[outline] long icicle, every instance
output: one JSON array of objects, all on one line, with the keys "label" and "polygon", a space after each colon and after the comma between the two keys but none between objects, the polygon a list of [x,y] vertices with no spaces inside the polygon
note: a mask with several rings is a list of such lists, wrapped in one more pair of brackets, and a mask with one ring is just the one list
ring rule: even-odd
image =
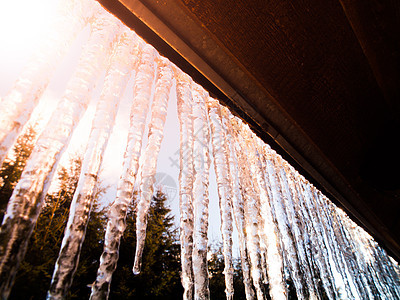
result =
[{"label": "long icicle", "polygon": [[324,287],[327,295],[329,299],[336,299],[336,291],[331,270],[325,243],[321,238],[323,234],[322,233],[321,225],[318,221],[318,219],[315,215],[315,209],[311,203],[312,199],[312,185],[303,178],[299,176],[298,179],[299,187],[303,196],[302,203],[303,215],[306,219],[307,227],[313,253],[314,260],[317,266],[320,273],[320,277]]},{"label": "long icicle", "polygon": [[288,188],[285,174],[282,168],[283,163],[279,156],[275,154],[274,158],[267,159],[267,165],[271,187],[273,194],[272,200],[278,219],[278,224],[281,233],[281,237],[289,263],[289,268],[293,282],[295,286],[298,299],[304,299],[308,298],[303,287],[304,281],[303,275],[300,269],[300,265],[298,259],[298,255],[293,236],[290,229],[291,225],[288,220],[288,216],[285,209],[286,205],[291,197],[290,192]]},{"label": "long icicle", "polygon": [[193,266],[192,262],[193,242],[193,179],[194,174],[193,163],[193,134],[192,97],[190,77],[178,69],[175,69],[176,77],[177,106],[180,129],[180,151],[179,155],[180,159],[179,186],[180,227],[181,258],[182,272],[182,284],[184,289],[183,300],[192,300],[194,292]]},{"label": "long icicle", "polygon": [[[130,52],[134,45],[128,42],[135,38],[134,34],[127,29],[120,36],[114,48],[114,52],[111,57],[110,64],[106,75],[103,89],[99,100],[97,104],[95,116],[92,122],[92,127],[85,153],[77,188],[74,195],[71,206],[69,219],[56,265],[49,293],[49,298],[61,298],[68,291],[79,262],[80,250],[82,246],[92,206],[96,183],[106,145],[114,123],[120,97],[124,90],[129,77],[130,72],[133,67],[134,58]],[[130,57],[129,64],[124,60]]]},{"label": "long icicle", "polygon": [[[8,295],[15,275],[20,262],[24,256],[29,239],[41,209],[47,190],[46,182],[50,181],[60,156],[68,143],[74,129],[87,107],[90,97],[90,93],[98,78],[99,72],[106,62],[111,43],[115,36],[115,18],[105,12],[99,15],[92,27],[92,33],[87,45],[84,50],[75,73],[69,82],[65,93],[38,140],[18,183],[10,199],[0,230],[0,260],[1,295]],[[14,251],[17,246],[19,251]]]},{"label": "long icicle", "polygon": [[266,160],[264,154],[262,147],[258,147],[258,138],[253,138],[256,149],[252,150],[251,158],[254,162],[254,166],[256,179],[260,188],[260,195],[262,214],[262,219],[264,220],[263,229],[263,237],[267,247],[266,258],[268,280],[270,285],[269,292],[272,299],[280,299],[286,297],[286,285],[283,271],[284,265],[284,261],[282,256],[281,241],[279,234],[279,227],[275,219],[272,205],[273,197],[276,197],[275,193],[277,192],[276,187],[269,176],[271,176],[271,171],[268,165],[268,157]]},{"label": "long icicle", "polygon": [[232,130],[228,121],[232,116],[230,112],[227,108],[223,107],[221,109],[221,115],[223,127],[226,131],[227,152],[229,157],[230,185],[232,190],[232,210],[234,217],[239,239],[239,248],[241,264],[243,276],[243,281],[245,289],[246,299],[251,300],[255,298],[250,271],[250,267],[246,239],[245,223],[243,198],[240,192],[238,162],[235,153],[234,146],[232,142],[233,139]]},{"label": "long icicle", "polygon": [[[295,183],[295,171],[289,166],[287,162],[283,162],[283,170],[281,170],[281,179],[283,184],[282,187],[286,193],[290,193],[291,197],[285,197],[285,206],[289,220],[291,224],[292,231],[296,244],[297,251],[300,263],[303,273],[306,286],[308,288],[309,298],[312,300],[319,299],[318,289],[316,277],[313,267],[312,260],[313,258],[308,248],[308,234],[304,227],[303,221],[299,204],[300,201],[297,189]],[[284,175],[284,173],[286,174],[286,180]]]},{"label": "long icicle", "polygon": [[321,244],[325,245],[324,246],[325,251],[325,257],[331,273],[335,288],[336,297],[340,299],[346,299],[353,296],[348,294],[348,290],[346,288],[345,280],[343,277],[341,268],[338,260],[335,255],[335,245],[331,245],[335,243],[335,242],[331,240],[331,236],[329,233],[329,225],[326,224],[327,219],[323,217],[324,212],[319,202],[320,193],[313,185],[310,190],[312,190],[311,205],[310,207],[314,216],[314,220],[318,225],[320,237]]},{"label": "long icicle", "polygon": [[358,292],[355,288],[354,283],[347,269],[347,265],[345,263],[343,259],[342,253],[339,242],[336,235],[333,227],[332,214],[332,207],[327,205],[326,200],[322,195],[323,194],[317,191],[316,196],[317,207],[319,210],[319,214],[321,222],[324,226],[327,237],[329,241],[329,245],[337,271],[340,274],[341,280],[340,284],[344,285],[342,294],[343,292],[345,298],[350,298],[355,299],[359,298]]},{"label": "long icicle", "polygon": [[218,190],[221,221],[221,230],[223,242],[224,269],[225,283],[226,289],[225,291],[227,300],[232,300],[234,295],[233,280],[232,236],[233,229],[232,218],[232,203],[231,198],[232,191],[230,183],[229,160],[229,153],[227,147],[225,132],[222,123],[220,111],[220,106],[217,100],[209,98],[207,102],[212,136],[212,143],[215,171]]},{"label": "long icicle", "polygon": [[209,169],[210,164],[209,151],[209,126],[207,114],[207,110],[205,100],[209,94],[200,86],[192,82],[193,104],[193,132],[194,136],[193,147],[193,166],[194,170],[193,193],[193,216],[194,220],[193,233],[193,261],[194,289],[195,299],[209,299],[209,286],[207,257],[208,237],[207,239],[208,223],[208,207],[209,201],[208,197]]},{"label": "long icicle", "polygon": [[341,249],[341,253],[343,256],[347,266],[348,271],[353,279],[356,287],[361,299],[373,299],[373,294],[365,275],[363,271],[362,272],[361,261],[357,257],[353,241],[349,239],[349,235],[337,207],[333,207],[333,203],[326,203],[333,208],[331,208],[331,213],[333,220],[334,232],[337,237],[339,245]]},{"label": "long icicle", "polygon": [[49,83],[52,75],[58,65],[59,60],[64,56],[77,35],[87,23],[92,16],[97,12],[100,6],[96,1],[87,0],[81,1],[77,0],[71,1],[66,0],[59,3],[59,15],[56,19],[55,24],[49,26],[50,30],[45,41],[41,42],[41,46],[24,69],[10,91],[0,102],[0,109],[1,113],[0,124],[0,165],[1,165],[7,153],[12,146],[23,127],[29,119],[32,112]]},{"label": "long icicle", "polygon": [[134,96],[130,116],[130,127],[128,133],[128,140],[124,156],[123,166],[123,170],[118,183],[116,198],[109,209],[107,226],[105,235],[104,248],[100,260],[100,265],[97,274],[96,280],[92,286],[92,299],[104,299],[108,297],[113,272],[114,272],[118,261],[120,240],[126,227],[126,217],[128,208],[133,196],[135,180],[139,167],[139,160],[141,151],[146,119],[150,101],[152,85],[154,76],[154,60],[155,52],[154,48],[149,45],[143,45],[141,52],[141,57],[140,64],[137,71],[134,88]]},{"label": "long icicle", "polygon": [[259,202],[258,195],[254,187],[251,175],[247,161],[247,150],[246,143],[249,141],[241,135],[246,133],[242,127],[245,126],[234,117],[232,117],[230,121],[234,130],[234,138],[235,152],[238,158],[242,196],[244,199],[245,226],[247,243],[251,265],[251,273],[254,286],[258,300],[262,300],[265,299],[263,288],[263,275],[261,272],[261,254],[259,233],[257,219],[258,221],[260,213],[259,210]]},{"label": "long icicle", "polygon": [[154,190],[155,174],[156,172],[158,156],[163,138],[164,130],[164,126],[166,119],[169,95],[173,80],[173,71],[171,65],[168,60],[160,57],[158,65],[157,77],[153,102],[151,112],[152,110],[151,120],[149,126],[149,133],[148,142],[144,154],[140,188],[140,194],[136,211],[136,250],[133,271],[137,275],[140,271],[143,251],[145,242],[147,222],[147,216]]}]

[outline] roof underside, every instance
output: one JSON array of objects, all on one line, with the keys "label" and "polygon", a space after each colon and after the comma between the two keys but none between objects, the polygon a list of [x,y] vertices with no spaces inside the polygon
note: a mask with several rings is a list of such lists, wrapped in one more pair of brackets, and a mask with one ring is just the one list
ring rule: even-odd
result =
[{"label": "roof underside", "polygon": [[249,123],[258,135],[271,145],[304,175],[351,215],[353,219],[365,228],[396,258],[400,259],[400,171],[399,147],[400,117],[400,2],[394,0],[380,1],[372,0],[288,1],[284,0],[260,1],[239,0],[235,1],[195,0],[158,1],[146,0],[100,0],[102,4],[192,77]]}]

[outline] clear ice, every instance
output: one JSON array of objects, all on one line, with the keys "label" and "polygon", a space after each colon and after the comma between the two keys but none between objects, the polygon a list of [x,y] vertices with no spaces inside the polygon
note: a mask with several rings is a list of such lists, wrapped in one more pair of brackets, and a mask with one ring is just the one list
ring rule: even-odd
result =
[{"label": "clear ice", "polygon": [[229,164],[229,170],[230,184],[232,192],[232,213],[234,217],[237,230],[238,230],[240,258],[245,289],[246,299],[254,299],[255,296],[250,273],[250,264],[248,256],[245,227],[244,206],[243,200],[240,189],[238,165],[237,157],[236,157],[232,141],[233,137],[232,129],[229,125],[229,118],[231,115],[228,109],[224,107],[221,107],[221,115],[222,123],[224,127],[226,136],[228,160]]},{"label": "clear ice", "polygon": [[190,77],[179,70],[175,68],[177,101],[177,109],[180,131],[180,158],[179,189],[180,227],[181,258],[182,272],[182,284],[184,289],[183,300],[192,300],[194,289],[192,260],[193,244],[193,193],[192,195],[194,170],[193,165],[193,126],[191,80]]},{"label": "clear ice", "polygon": [[[137,241],[133,273],[139,273],[146,232],[148,210],[154,190],[154,181],[166,117],[170,90],[175,84],[177,100],[177,117],[179,121],[179,187],[180,235],[183,299],[210,299],[207,256],[208,248],[208,203],[209,169],[213,158],[217,184],[223,246],[226,299],[233,300],[233,227],[237,228],[239,253],[246,299],[287,299],[289,293],[288,284],[294,288],[298,299],[400,299],[400,269],[398,264],[362,229],[273,150],[252,132],[246,124],[213,98],[199,85],[106,11],[95,0],[78,1],[61,1],[60,15],[39,52],[26,67],[8,94],[0,98],[0,162],[2,161],[24,126],[30,119],[32,111],[46,88],[57,65],[81,30],[89,23],[92,31],[75,71],[68,83],[63,96],[39,138],[9,201],[0,232],[0,295],[7,300],[20,263],[25,255],[27,244],[40,212],[47,191],[60,158],[70,141],[71,136],[86,109],[100,74],[106,73],[87,144],[78,186],[71,205],[69,218],[47,299],[64,299],[73,279],[93,202],[93,196],[106,146],[114,125],[119,102],[126,87],[133,90],[126,148],[115,199],[109,209],[104,246],[95,282],[91,286],[91,299],[108,299],[110,283],[118,261],[120,240],[126,227],[126,217],[129,204],[135,200]],[[142,152],[146,123],[149,128],[147,145]],[[134,76],[133,86],[128,86],[130,76]],[[146,120],[151,104],[151,118]]]},{"label": "clear ice", "polygon": [[[77,35],[91,19],[93,15],[99,13],[100,5],[94,1],[86,0],[81,1],[77,0],[70,1],[65,0],[60,3],[60,15],[51,26],[47,35],[47,40],[43,41],[40,48],[31,59],[8,94],[0,101],[0,109],[1,113],[0,124],[0,165],[1,165],[7,153],[21,131],[23,127],[29,119],[32,112],[50,81],[51,77],[55,70],[58,62],[64,56]],[[60,34],[64,35],[62,39],[59,38]]]},{"label": "clear ice", "polygon": [[140,50],[140,60],[135,79],[134,90],[134,97],[130,114],[130,125],[128,133],[128,139],[124,157],[122,173],[118,182],[117,195],[108,212],[108,219],[105,236],[104,249],[101,258],[96,280],[93,285],[91,299],[104,299],[108,297],[112,274],[115,270],[119,254],[119,248],[120,240],[126,227],[126,218],[128,207],[131,202],[134,191],[134,186],[138,170],[146,119],[149,106],[154,75],[154,60],[155,52],[154,48],[149,45],[145,45],[141,41]]},{"label": "clear ice", "polygon": [[193,108],[192,106],[193,126],[193,169],[194,171],[192,192],[193,196],[192,206],[193,204],[193,248],[192,257],[194,284],[194,299],[209,299],[208,276],[207,251],[208,247],[208,206],[209,202],[208,193],[209,165],[210,167],[209,148],[210,136],[206,101],[208,94],[203,88],[192,81]]},{"label": "clear ice", "polygon": [[156,169],[158,156],[163,138],[164,125],[166,120],[169,96],[173,78],[173,70],[169,61],[163,58],[159,58],[157,69],[157,77],[155,85],[154,99],[152,105],[148,141],[143,157],[143,165],[141,177],[140,190],[136,211],[137,216],[136,221],[136,238],[137,236],[135,259],[133,270],[135,274],[139,274],[141,267],[141,259],[144,247],[146,234],[147,218],[147,214],[150,207],[152,195],[153,197]]},{"label": "clear ice", "polygon": [[[110,27],[111,17],[107,12],[101,12],[92,23],[92,32],[80,59],[79,64],[68,84],[64,95],[52,115],[43,132],[38,139],[19,181],[15,188],[7,206],[7,210],[0,229],[1,242],[0,247],[1,263],[0,267],[1,289],[2,295],[8,295],[18,267],[26,251],[27,244],[42,206],[48,187],[48,183],[51,179],[61,153],[66,147],[73,131],[87,107],[91,93],[102,69],[105,65],[109,52],[110,45],[116,34],[116,24]],[[14,248],[18,246],[18,252]]]},{"label": "clear ice", "polygon": [[226,286],[226,294],[227,300],[233,299],[234,292],[233,283],[233,278],[234,272],[233,268],[232,245],[233,222],[232,213],[232,191],[229,167],[229,149],[227,144],[226,133],[223,126],[221,115],[221,106],[215,99],[209,98],[207,102],[208,106],[212,140],[212,145],[216,178],[218,191],[221,221],[221,230],[223,242],[223,253],[225,266],[224,271]]}]

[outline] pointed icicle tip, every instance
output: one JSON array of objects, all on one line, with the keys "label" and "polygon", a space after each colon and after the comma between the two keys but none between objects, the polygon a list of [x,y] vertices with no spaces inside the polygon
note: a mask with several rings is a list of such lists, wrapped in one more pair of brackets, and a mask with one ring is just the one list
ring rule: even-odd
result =
[{"label": "pointed icicle tip", "polygon": [[134,275],[139,275],[141,270],[140,269],[140,264],[139,267],[136,261],[135,261],[132,271]]}]

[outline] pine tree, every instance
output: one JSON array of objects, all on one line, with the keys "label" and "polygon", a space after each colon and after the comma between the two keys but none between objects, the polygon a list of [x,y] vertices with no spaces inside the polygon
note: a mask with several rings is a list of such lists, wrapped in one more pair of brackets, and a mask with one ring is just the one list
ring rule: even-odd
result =
[{"label": "pine tree", "polygon": [[176,299],[181,299],[183,292],[180,279],[180,250],[178,241],[177,230],[173,228],[173,217],[170,213],[171,211],[166,205],[167,196],[160,191],[158,191],[152,200],[148,218],[147,232],[143,257],[142,269],[139,275],[133,276],[132,269],[134,259],[136,235],[135,230],[135,219],[133,206],[130,207],[127,217],[127,227],[121,241],[120,250],[120,255],[117,268],[113,276],[110,294],[110,299]]},{"label": "pine tree", "polygon": [[[210,281],[209,279],[210,298],[214,300],[226,300],[225,287],[225,278],[223,273],[224,269],[224,258],[222,252],[222,245],[223,244],[219,243],[215,245],[211,245],[210,250],[211,254],[208,262],[208,266]],[[234,271],[234,277],[233,281],[234,287],[234,300],[246,300],[245,294],[242,271],[241,270],[240,259],[234,259],[233,265]]]},{"label": "pine tree", "polygon": [[37,134],[36,129],[36,124],[30,125],[24,131],[18,138],[11,152],[12,153],[11,157],[6,157],[4,162],[0,169],[0,220],[2,220],[8,203],[8,201],[12,194],[13,190],[19,179],[25,166],[28,159],[33,149]]},{"label": "pine tree", "polygon": [[[34,231],[29,242],[28,250],[19,270],[9,299],[44,299],[49,288],[54,266],[60,249],[63,236],[69,213],[70,205],[78,182],[81,165],[81,159],[76,156],[69,162],[68,167],[62,167],[58,173],[58,177],[59,185],[57,191],[46,196],[45,204],[39,217]],[[88,298],[90,293],[88,286],[94,280],[101,252],[103,247],[102,240],[104,235],[105,217],[104,209],[99,211],[99,205],[95,201],[93,208],[87,230],[86,238],[82,248],[81,257],[81,262],[75,275],[75,279],[68,296],[69,299],[79,299]],[[97,193],[95,198],[98,198],[99,194],[105,191],[101,190]]]}]

